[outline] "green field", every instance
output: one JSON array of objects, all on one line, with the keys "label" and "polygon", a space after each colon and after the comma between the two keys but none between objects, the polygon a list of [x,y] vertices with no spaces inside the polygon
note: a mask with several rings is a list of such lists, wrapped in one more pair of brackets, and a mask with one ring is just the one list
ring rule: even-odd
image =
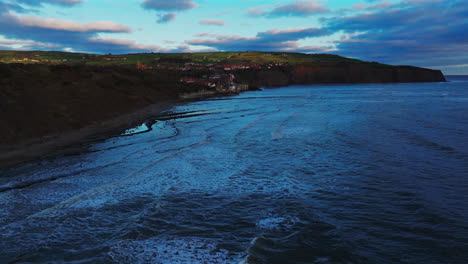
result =
[{"label": "green field", "polygon": [[329,64],[352,63],[366,63],[358,60],[330,54],[309,54],[297,53],[275,52],[221,52],[199,53],[152,53],[122,54],[116,55],[108,54],[104,55],[80,53],[75,53],[51,51],[0,51],[0,62],[7,63],[18,63],[29,64],[33,63],[48,64],[82,64],[107,66],[114,65],[136,65],[138,62],[146,65],[164,64],[173,65],[182,65],[186,63],[192,63],[204,65],[217,64],[238,64],[253,63],[257,64],[280,63],[284,63],[293,65],[298,64]]}]

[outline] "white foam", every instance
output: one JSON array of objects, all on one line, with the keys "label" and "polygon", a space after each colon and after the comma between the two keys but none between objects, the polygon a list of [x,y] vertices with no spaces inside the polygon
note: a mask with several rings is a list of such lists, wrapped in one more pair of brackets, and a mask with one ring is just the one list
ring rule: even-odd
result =
[{"label": "white foam", "polygon": [[126,136],[143,132],[148,131],[150,129],[146,123],[144,123],[140,125],[139,126],[128,129],[123,133],[121,134]]},{"label": "white foam", "polygon": [[113,260],[119,263],[140,263],[163,264],[202,264],[206,263],[215,264],[235,264],[240,262],[244,254],[236,252],[230,252],[227,250],[219,247],[219,241],[215,239],[211,239],[188,237],[184,238],[178,237],[162,237],[145,240],[123,240],[112,246],[109,255]]},{"label": "white foam", "polygon": [[260,229],[269,230],[281,230],[290,229],[295,225],[300,222],[300,219],[296,217],[287,216],[285,217],[271,217],[259,220],[256,224],[256,227]]}]

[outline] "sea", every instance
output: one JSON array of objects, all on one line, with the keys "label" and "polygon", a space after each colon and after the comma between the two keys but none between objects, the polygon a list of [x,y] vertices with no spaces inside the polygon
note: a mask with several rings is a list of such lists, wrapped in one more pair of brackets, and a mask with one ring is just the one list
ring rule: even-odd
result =
[{"label": "sea", "polygon": [[447,83],[360,84],[344,85],[310,85],[270,88],[224,97],[216,97],[176,104],[146,122],[119,135],[95,142],[79,153],[52,156],[0,171],[0,263],[142,263],[165,264],[238,264],[387,263],[468,264],[468,76],[450,76]]}]

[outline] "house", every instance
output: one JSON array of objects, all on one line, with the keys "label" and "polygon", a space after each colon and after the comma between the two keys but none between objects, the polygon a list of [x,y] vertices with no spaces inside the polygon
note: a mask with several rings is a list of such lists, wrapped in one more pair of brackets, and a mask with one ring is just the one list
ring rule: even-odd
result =
[{"label": "house", "polygon": [[194,83],[198,82],[198,79],[190,77],[182,77],[180,80],[180,82],[187,83]]}]

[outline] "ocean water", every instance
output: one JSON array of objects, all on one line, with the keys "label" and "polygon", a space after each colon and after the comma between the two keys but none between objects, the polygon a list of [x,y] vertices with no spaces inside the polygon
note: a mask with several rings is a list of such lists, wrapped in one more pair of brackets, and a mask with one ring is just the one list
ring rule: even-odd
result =
[{"label": "ocean water", "polygon": [[135,128],[131,128],[120,136],[97,142],[80,154],[51,158],[0,171],[0,263],[153,263],[157,264],[286,263],[468,263],[468,79],[454,76],[449,83],[334,85],[294,86],[248,92],[236,96],[216,98],[179,105]]}]

